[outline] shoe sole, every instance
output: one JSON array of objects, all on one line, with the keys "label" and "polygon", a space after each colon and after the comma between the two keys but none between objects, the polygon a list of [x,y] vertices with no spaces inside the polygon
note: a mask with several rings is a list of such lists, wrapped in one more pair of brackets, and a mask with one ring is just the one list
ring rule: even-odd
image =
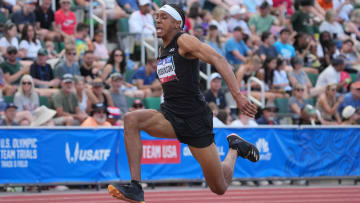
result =
[{"label": "shoe sole", "polygon": [[120,191],[116,189],[116,187],[112,185],[108,185],[108,193],[112,196],[117,199],[126,201],[132,203],[145,203],[145,201],[137,201],[126,198]]}]

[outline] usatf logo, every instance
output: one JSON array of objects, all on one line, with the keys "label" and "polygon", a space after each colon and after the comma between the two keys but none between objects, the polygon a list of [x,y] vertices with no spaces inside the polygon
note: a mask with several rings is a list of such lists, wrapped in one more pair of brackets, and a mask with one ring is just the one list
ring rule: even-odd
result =
[{"label": "usatf logo", "polygon": [[80,149],[80,146],[78,142],[71,148],[69,143],[67,142],[66,141],[65,148],[65,156],[68,163],[77,163],[78,161],[82,162],[87,161],[106,161],[110,155],[111,150],[109,149],[94,149],[96,150],[90,149]]},{"label": "usatf logo", "polygon": [[271,160],[272,153],[270,151],[268,142],[263,138],[259,138],[256,143],[256,147],[257,147],[260,153],[260,160]]}]

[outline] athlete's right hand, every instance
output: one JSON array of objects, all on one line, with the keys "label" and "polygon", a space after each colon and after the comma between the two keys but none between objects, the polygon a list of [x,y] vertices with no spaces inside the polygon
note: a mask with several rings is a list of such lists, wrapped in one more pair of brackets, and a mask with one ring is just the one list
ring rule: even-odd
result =
[{"label": "athlete's right hand", "polygon": [[246,96],[242,95],[237,98],[236,99],[237,105],[240,111],[244,114],[248,116],[253,118],[257,112],[257,106],[250,101]]}]

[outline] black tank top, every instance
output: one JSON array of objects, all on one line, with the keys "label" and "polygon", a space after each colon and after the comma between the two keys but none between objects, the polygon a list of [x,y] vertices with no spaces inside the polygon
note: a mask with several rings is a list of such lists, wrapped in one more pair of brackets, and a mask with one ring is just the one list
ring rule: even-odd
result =
[{"label": "black tank top", "polygon": [[164,101],[162,108],[175,114],[181,117],[190,117],[196,114],[201,113],[205,110],[206,104],[205,97],[201,94],[200,87],[199,64],[199,59],[187,59],[179,54],[178,49],[177,40],[183,33],[179,32],[174,37],[168,46],[164,48],[161,48],[161,53],[158,59],[157,74],[162,86],[164,94]]}]

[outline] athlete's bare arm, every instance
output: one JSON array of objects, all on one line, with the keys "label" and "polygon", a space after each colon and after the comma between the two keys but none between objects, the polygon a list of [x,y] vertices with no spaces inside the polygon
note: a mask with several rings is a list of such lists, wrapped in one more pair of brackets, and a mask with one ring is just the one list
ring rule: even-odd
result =
[{"label": "athlete's bare arm", "polygon": [[214,65],[219,73],[220,73],[226,82],[230,91],[232,95],[236,101],[239,109],[245,114],[253,118],[257,111],[257,107],[248,100],[246,96],[242,95],[240,91],[239,86],[232,70],[231,66],[224,57],[219,54],[212,48],[208,45],[199,41],[196,37],[186,34],[184,34],[179,37],[177,42],[179,48],[178,50],[181,55],[187,58],[198,58],[203,61],[210,64]]}]

